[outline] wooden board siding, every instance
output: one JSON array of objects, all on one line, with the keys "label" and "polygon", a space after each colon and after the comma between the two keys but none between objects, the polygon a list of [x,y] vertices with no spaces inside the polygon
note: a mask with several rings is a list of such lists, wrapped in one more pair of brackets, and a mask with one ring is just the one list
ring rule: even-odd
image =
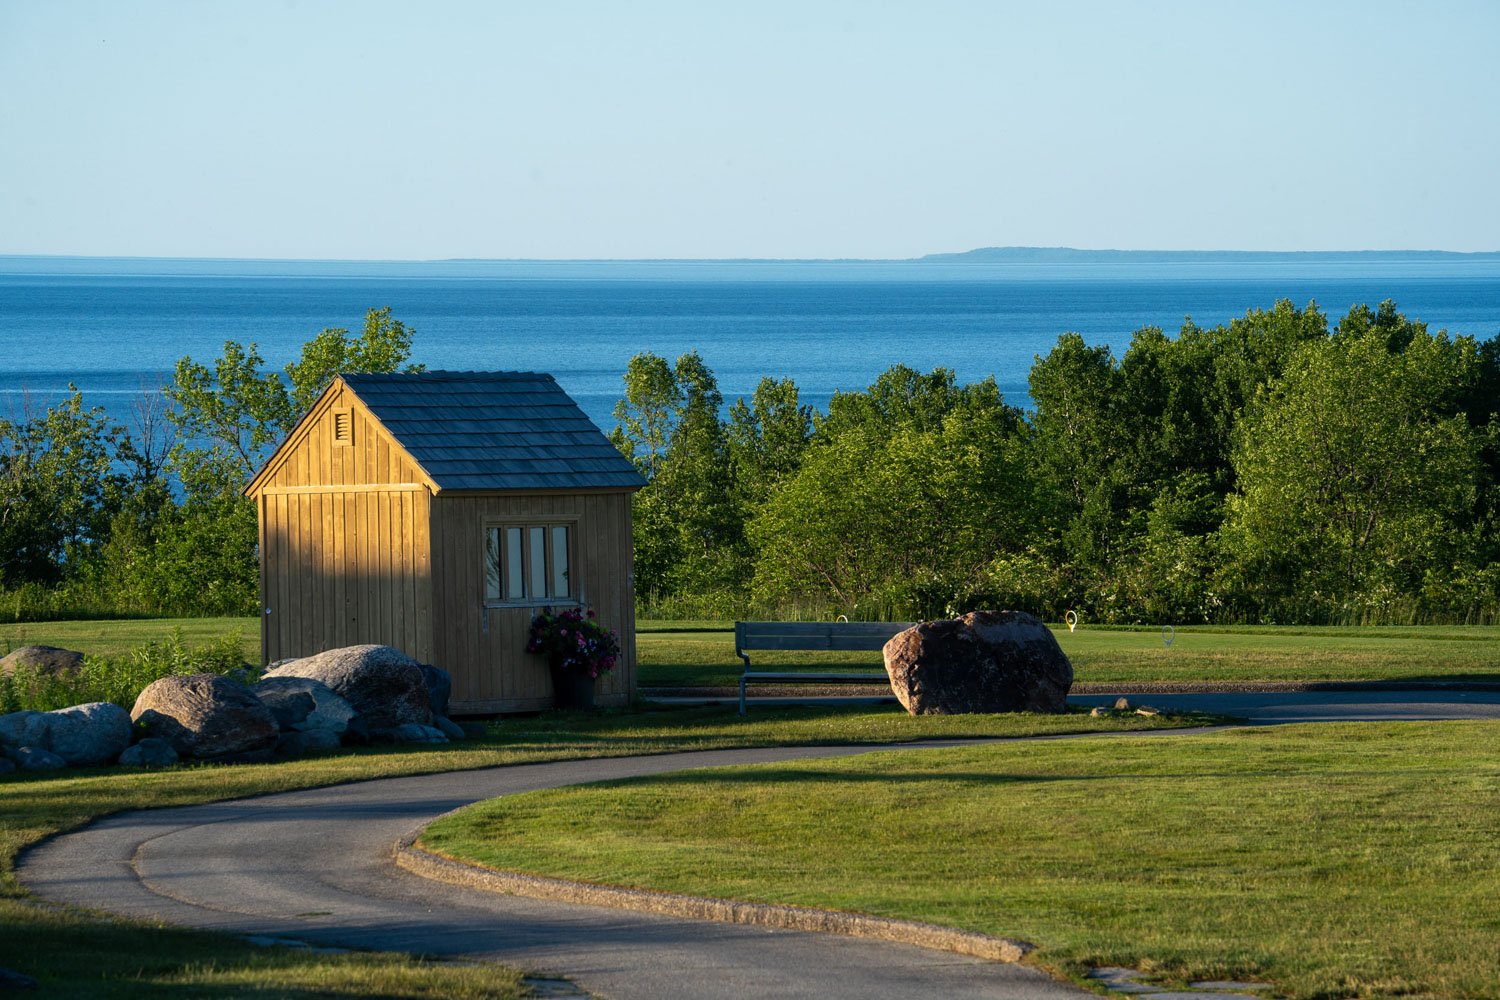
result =
[{"label": "wooden board siding", "polygon": [[[314,491],[336,486],[379,486],[422,483],[428,478],[346,387],[336,382],[257,478],[260,490],[268,492],[279,489]],[[335,444],[334,425],[339,413],[347,413],[352,439],[349,445]]]},{"label": "wooden board siding", "polygon": [[430,499],[424,489],[378,491],[305,493],[269,493],[262,496],[262,618],[263,654],[267,662],[354,644],[379,643],[393,646],[424,662],[432,662],[431,595],[426,526]]},{"label": "wooden board siding", "polygon": [[484,607],[484,530],[487,523],[563,522],[574,525],[570,574],[575,584],[576,600],[595,611],[601,622],[621,635],[621,658],[614,671],[599,680],[596,699],[603,705],[628,703],[635,689],[634,595],[630,580],[631,556],[630,494],[624,492],[601,493],[517,494],[440,494],[432,499],[433,601],[437,610],[433,628],[433,663],[451,672],[454,681],[451,709],[455,714],[537,710],[552,706],[553,694],[544,658],[524,652],[533,608]]}]

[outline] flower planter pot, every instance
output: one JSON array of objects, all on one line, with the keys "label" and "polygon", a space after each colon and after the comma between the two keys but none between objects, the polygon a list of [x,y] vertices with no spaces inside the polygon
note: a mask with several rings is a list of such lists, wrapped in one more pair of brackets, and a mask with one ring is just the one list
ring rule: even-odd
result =
[{"label": "flower planter pot", "polygon": [[565,668],[556,664],[549,665],[555,699],[555,707],[571,709],[592,709],[595,703],[595,679],[585,671],[574,668]]}]

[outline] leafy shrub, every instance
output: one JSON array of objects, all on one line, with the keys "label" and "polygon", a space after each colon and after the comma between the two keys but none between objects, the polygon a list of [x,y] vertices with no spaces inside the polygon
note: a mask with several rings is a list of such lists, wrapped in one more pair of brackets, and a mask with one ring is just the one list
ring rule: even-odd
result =
[{"label": "leafy shrub", "polygon": [[17,668],[11,677],[0,677],[0,714],[23,710],[49,711],[90,702],[112,702],[129,710],[144,687],[163,677],[201,673],[225,674],[249,683],[257,673],[244,662],[241,636],[233,632],[194,649],[185,647],[180,628],[174,628],[166,640],[136,646],[122,656],[105,657],[85,656],[78,671],[54,674],[24,665]]}]

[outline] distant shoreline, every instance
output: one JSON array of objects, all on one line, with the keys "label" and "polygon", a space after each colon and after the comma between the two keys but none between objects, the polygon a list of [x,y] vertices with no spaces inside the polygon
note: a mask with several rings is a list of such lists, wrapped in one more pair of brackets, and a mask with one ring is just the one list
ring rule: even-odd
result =
[{"label": "distant shoreline", "polygon": [[162,274],[219,273],[226,267],[259,269],[286,268],[322,275],[353,275],[386,268],[419,269],[436,273],[464,269],[614,265],[629,267],[669,266],[690,268],[695,266],[772,267],[892,267],[1029,265],[1240,264],[1500,263],[1500,251],[1389,250],[1265,251],[1223,250],[1102,250],[1061,247],[989,247],[951,253],[935,253],[913,258],[566,258],[336,259],[0,254],[0,274],[72,273]]}]

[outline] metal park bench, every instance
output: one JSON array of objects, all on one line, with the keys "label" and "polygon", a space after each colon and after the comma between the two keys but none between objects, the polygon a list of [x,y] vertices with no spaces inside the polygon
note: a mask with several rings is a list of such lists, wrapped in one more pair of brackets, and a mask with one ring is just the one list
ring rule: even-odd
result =
[{"label": "metal park bench", "polygon": [[767,622],[735,621],[736,654],[742,659],[746,669],[740,680],[739,715],[746,715],[746,688],[749,683],[829,683],[890,684],[887,674],[832,672],[783,672],[751,671],[748,651],[879,651],[888,640],[915,623],[862,622]]}]

